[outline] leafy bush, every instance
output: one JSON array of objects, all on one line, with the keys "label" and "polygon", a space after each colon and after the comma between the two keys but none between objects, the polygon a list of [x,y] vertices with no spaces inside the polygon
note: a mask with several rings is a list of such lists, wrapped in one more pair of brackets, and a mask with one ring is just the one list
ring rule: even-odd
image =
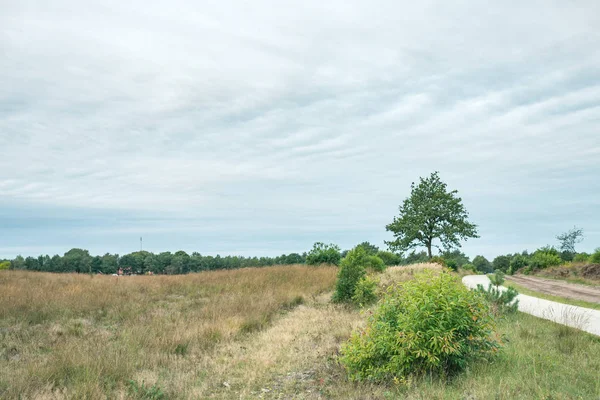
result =
[{"label": "leafy bush", "polygon": [[477,285],[477,291],[481,293],[490,304],[494,314],[509,313],[513,313],[517,311],[518,307],[518,300],[515,300],[518,294],[518,293],[514,288],[510,287],[505,290],[500,290],[500,285],[504,284],[504,273],[500,271],[490,276],[489,275],[490,283],[486,290],[482,285]]},{"label": "leafy bush", "polygon": [[477,272],[476,268],[473,264],[469,263],[462,265],[462,269],[468,271]]},{"label": "leafy bush", "polygon": [[352,301],[359,306],[363,306],[368,305],[374,303],[377,299],[377,282],[368,276],[365,276],[357,282],[354,293],[352,297]]},{"label": "leafy bush", "polygon": [[594,253],[590,256],[589,261],[591,263],[600,263],[600,248],[596,248]]},{"label": "leafy bush", "polygon": [[493,260],[492,265],[495,271],[501,271],[505,273],[507,272],[510,266],[510,257],[509,257],[505,255],[502,255],[498,256]]},{"label": "leafy bush", "polygon": [[549,252],[541,251],[537,250],[532,256],[529,262],[529,269],[531,270],[544,269],[548,267],[562,264],[562,260],[559,255]]},{"label": "leafy bush", "polygon": [[325,244],[321,242],[316,242],[313,247],[309,252],[306,258],[306,263],[310,265],[331,264],[335,265],[339,265],[341,257],[340,249],[337,245],[333,244]]},{"label": "leafy bush", "polygon": [[348,252],[347,256],[341,260],[341,267],[337,279],[335,292],[332,299],[335,302],[350,302],[354,296],[356,287],[359,281],[367,274],[364,266],[366,263],[367,255],[363,247],[357,247]]},{"label": "leafy bush", "polygon": [[447,263],[451,260],[454,260],[459,268],[466,264],[470,262],[469,258],[462,252],[460,250],[456,249],[455,250],[442,252],[441,255]]},{"label": "leafy bush", "polygon": [[342,355],[340,360],[347,370],[351,380],[362,380],[379,381],[391,379],[401,379],[412,374],[437,373],[450,374],[464,369],[469,361],[475,358],[486,356],[496,351],[500,347],[492,337],[494,326],[488,305],[479,292],[470,291],[463,285],[458,277],[448,272],[435,273],[430,270],[416,275],[414,279],[390,288],[369,320],[365,329],[361,332],[355,332],[341,350]]},{"label": "leafy bush", "polygon": [[588,262],[590,259],[590,255],[586,253],[579,253],[575,255],[573,259],[573,262]]},{"label": "leafy bush", "polygon": [[520,269],[527,266],[529,263],[529,261],[527,257],[523,255],[517,254],[511,259],[508,274],[512,275],[518,271]]},{"label": "leafy bush", "polygon": [[390,266],[399,265],[403,263],[402,256],[392,252],[388,251],[379,251],[376,255],[384,262],[386,266]]},{"label": "leafy bush", "polygon": [[493,268],[491,264],[484,256],[479,255],[474,258],[472,263],[475,267],[477,271],[484,273],[488,273],[493,272]]},{"label": "leafy bush", "polygon": [[371,269],[376,272],[382,272],[385,270],[386,266],[384,262],[378,256],[370,255],[366,257],[365,264],[366,267]]},{"label": "leafy bush", "polygon": [[458,267],[457,261],[453,259],[444,260],[446,261],[446,266],[452,270],[453,271],[457,271]]},{"label": "leafy bush", "polygon": [[447,265],[446,262],[442,257],[438,256],[435,256],[430,258],[429,262],[438,264],[444,267],[448,266]]},{"label": "leafy bush", "polygon": [[10,261],[0,261],[0,270],[8,270],[10,267]]}]

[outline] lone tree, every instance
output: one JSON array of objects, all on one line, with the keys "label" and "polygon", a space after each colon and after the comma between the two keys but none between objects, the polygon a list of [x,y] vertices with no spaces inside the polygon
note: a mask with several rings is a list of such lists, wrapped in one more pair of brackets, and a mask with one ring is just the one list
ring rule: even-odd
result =
[{"label": "lone tree", "polygon": [[426,178],[420,178],[419,185],[411,184],[411,194],[399,208],[400,215],[394,218],[393,222],[386,226],[386,230],[393,232],[395,240],[386,242],[390,249],[404,251],[420,246],[427,248],[429,258],[432,258],[432,247],[440,248],[434,244],[434,239],[438,239],[441,243],[443,248],[447,250],[460,247],[460,241],[478,237],[476,226],[467,220],[468,214],[463,205],[461,198],[456,196],[457,191],[448,191],[445,183],[441,181],[437,171]]},{"label": "lone tree", "polygon": [[575,227],[569,231],[559,235],[555,238],[560,242],[560,247],[561,251],[570,253],[575,254],[575,244],[583,242],[583,229]]}]

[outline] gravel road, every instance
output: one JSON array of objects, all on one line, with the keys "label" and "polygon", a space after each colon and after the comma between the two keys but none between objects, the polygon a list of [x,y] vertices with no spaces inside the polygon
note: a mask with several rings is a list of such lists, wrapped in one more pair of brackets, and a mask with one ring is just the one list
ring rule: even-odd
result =
[{"label": "gravel road", "polygon": [[[527,313],[538,317],[569,326],[600,336],[600,310],[596,310],[564,304],[521,294],[518,295],[519,305],[519,311]],[[483,275],[469,275],[462,278],[463,284],[472,289],[476,288],[479,283],[487,288],[489,284],[489,279]],[[505,290],[506,288],[500,287]]]}]

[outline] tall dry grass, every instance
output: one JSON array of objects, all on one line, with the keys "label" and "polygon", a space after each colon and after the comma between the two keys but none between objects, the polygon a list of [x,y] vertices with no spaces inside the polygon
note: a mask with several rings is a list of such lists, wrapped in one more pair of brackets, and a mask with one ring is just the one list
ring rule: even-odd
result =
[{"label": "tall dry grass", "polygon": [[203,374],[209,373],[210,359],[216,348],[263,329],[279,313],[332,288],[338,269],[329,267],[283,266],[266,268],[208,272],[179,276],[138,276],[124,277],[54,274],[20,271],[3,271],[0,276],[0,398],[89,398],[144,397],[149,393],[143,381],[162,382],[161,391],[172,396],[182,392],[181,387],[175,387],[168,382],[177,374],[181,383],[202,378]]}]

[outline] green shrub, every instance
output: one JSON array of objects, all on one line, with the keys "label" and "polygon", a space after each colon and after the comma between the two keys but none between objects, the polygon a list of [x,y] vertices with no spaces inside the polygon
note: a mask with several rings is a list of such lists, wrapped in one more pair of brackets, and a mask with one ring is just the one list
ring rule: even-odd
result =
[{"label": "green shrub", "polygon": [[449,374],[463,370],[469,361],[475,358],[487,356],[498,349],[499,345],[492,337],[494,326],[489,307],[481,294],[475,291],[470,291],[463,285],[458,277],[448,272],[437,273],[426,271],[416,275],[414,279],[390,288],[369,320],[365,329],[361,332],[354,332],[348,343],[342,347],[340,360],[347,370],[351,380],[379,381],[393,379],[402,379],[412,374],[436,373]]},{"label": "green shrub", "polygon": [[493,268],[491,264],[484,256],[479,255],[474,258],[472,263],[475,267],[477,271],[484,273],[488,273],[493,272]]},{"label": "green shrub", "polygon": [[389,251],[378,251],[377,256],[384,262],[386,266],[391,266],[398,265],[402,264],[403,260],[402,261],[402,256]]},{"label": "green shrub", "polygon": [[532,256],[529,262],[529,269],[532,271],[539,269],[544,269],[551,266],[556,266],[562,264],[562,260],[559,256],[549,252],[540,251],[536,251]]},{"label": "green shrub", "polygon": [[463,264],[462,269],[467,271],[471,271],[476,273],[477,272],[476,268],[473,264],[469,263],[465,263],[467,264]]},{"label": "green shrub", "polygon": [[385,270],[386,266],[384,262],[378,256],[370,255],[366,257],[365,261],[365,265],[366,267],[371,269],[376,272],[382,272]]},{"label": "green shrub", "polygon": [[591,259],[589,254],[585,253],[579,253],[575,255],[573,259],[573,262],[589,262],[590,260]]},{"label": "green shrub", "polygon": [[332,300],[335,302],[347,302],[351,301],[358,283],[366,274],[365,266],[367,257],[365,250],[361,247],[357,247],[347,253],[347,254],[341,261],[341,265],[336,284],[336,288]]},{"label": "green shrub", "polygon": [[339,265],[341,257],[340,249],[337,245],[333,244],[325,244],[321,242],[316,242],[311,249],[307,255],[306,259],[306,263],[310,265],[331,264],[335,265]]},{"label": "green shrub", "polygon": [[446,261],[441,257],[439,256],[434,256],[430,258],[429,262],[438,264],[444,267],[447,267]]},{"label": "green shrub", "polygon": [[510,266],[508,272],[511,276],[515,273],[520,269],[526,267],[529,263],[529,258],[523,255],[518,254],[514,256],[513,256],[510,262]]},{"label": "green shrub", "polygon": [[518,307],[518,300],[515,300],[519,293],[514,288],[510,287],[505,290],[500,290],[499,286],[501,286],[505,281],[503,272],[500,271],[488,277],[490,278],[490,284],[486,290],[482,285],[477,285],[477,291],[483,295],[490,305],[495,315],[503,313],[513,313],[517,311]]},{"label": "green shrub", "polygon": [[446,266],[449,268],[453,271],[457,271],[458,267],[457,261],[453,259],[448,259],[450,260],[446,260]]},{"label": "green shrub", "polygon": [[594,253],[590,256],[589,261],[589,262],[594,263],[600,263],[600,248],[596,248]]},{"label": "green shrub", "polygon": [[0,261],[0,270],[8,270],[10,267],[10,261]]},{"label": "green shrub", "polygon": [[377,282],[373,279],[368,276],[365,276],[357,282],[354,293],[352,297],[352,301],[356,304],[360,306],[365,306],[373,303],[377,301]]},{"label": "green shrub", "polygon": [[509,270],[510,264],[510,257],[505,255],[499,255],[501,256],[497,256],[492,262],[492,265],[495,271],[501,271],[505,273]]}]

